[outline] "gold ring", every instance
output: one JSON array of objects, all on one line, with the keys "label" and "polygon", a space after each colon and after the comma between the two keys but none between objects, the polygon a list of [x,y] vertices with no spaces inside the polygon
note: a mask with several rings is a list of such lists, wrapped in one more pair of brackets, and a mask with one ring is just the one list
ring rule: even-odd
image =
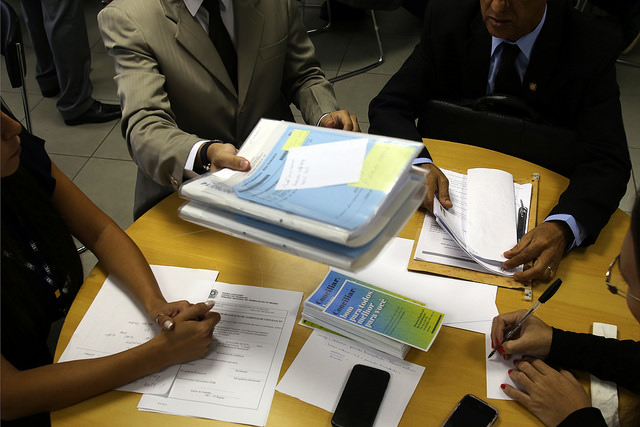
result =
[{"label": "gold ring", "polygon": [[546,271],[549,273],[550,277],[554,277],[554,272],[552,267],[551,266],[547,266]]}]

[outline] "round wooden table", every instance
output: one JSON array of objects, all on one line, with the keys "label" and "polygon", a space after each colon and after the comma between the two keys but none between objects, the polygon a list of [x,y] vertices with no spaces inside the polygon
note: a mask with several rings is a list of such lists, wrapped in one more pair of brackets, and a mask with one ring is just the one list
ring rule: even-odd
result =
[{"label": "round wooden table", "polygon": [[[302,291],[306,298],[318,285],[328,270],[327,266],[232,237],[185,222],[177,216],[177,209],[182,202],[175,193],[156,206],[132,225],[127,232],[139,246],[151,264],[219,270],[218,281]],[[618,210],[602,232],[596,244],[584,249],[577,249],[566,255],[557,272],[564,281],[562,291],[537,311],[538,315],[551,325],[564,329],[589,333],[593,321],[618,325],[618,338],[640,340],[640,327],[628,310],[624,299],[610,294],[605,285],[604,274],[610,262],[619,252],[624,235],[629,225],[629,216]],[[480,334],[444,326],[428,353],[413,348],[405,359],[427,368],[405,412],[400,426],[439,426],[460,398],[467,393],[486,399],[484,336]],[[139,394],[112,391],[52,414],[52,426],[98,426],[102,425],[153,426],[210,426],[227,424],[223,422],[137,411],[136,406],[140,398]],[[568,184],[568,179],[528,162],[482,148],[442,141],[424,140],[440,168],[463,170],[474,167],[488,167],[506,170],[517,176],[529,176],[535,172],[540,173],[538,223],[544,219]],[[332,414],[276,391],[267,426],[329,426]],[[56,355],[57,360],[106,277],[106,273],[99,263],[87,278],[68,315],[59,340]],[[489,400],[500,411],[496,425],[513,426],[541,425],[539,421],[515,401]],[[497,296],[497,307],[501,313],[530,307],[532,303],[524,301],[522,291],[499,288]],[[280,374],[282,377],[311,333],[310,329],[295,325]],[[399,235],[412,240],[420,224],[414,217]],[[631,393],[620,389],[620,406],[628,406],[634,398]],[[536,284],[533,290],[535,301],[548,284]],[[587,374],[579,374],[579,378],[586,384]]]}]

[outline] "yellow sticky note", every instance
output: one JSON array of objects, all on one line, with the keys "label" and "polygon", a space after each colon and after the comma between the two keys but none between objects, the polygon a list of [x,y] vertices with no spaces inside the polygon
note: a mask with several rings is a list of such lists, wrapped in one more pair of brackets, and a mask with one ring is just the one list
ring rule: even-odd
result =
[{"label": "yellow sticky note", "polygon": [[310,133],[310,131],[308,130],[294,129],[281,150],[287,151],[293,148],[302,146],[304,142]]},{"label": "yellow sticky note", "polygon": [[402,146],[390,143],[377,142],[372,148],[365,158],[363,165],[360,181],[349,185],[375,190],[388,191],[406,165],[408,160],[412,154],[414,149],[408,146]]}]

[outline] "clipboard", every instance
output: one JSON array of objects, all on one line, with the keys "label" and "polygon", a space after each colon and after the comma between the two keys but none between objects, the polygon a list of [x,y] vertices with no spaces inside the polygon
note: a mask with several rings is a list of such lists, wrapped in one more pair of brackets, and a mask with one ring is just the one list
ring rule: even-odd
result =
[{"label": "clipboard", "polygon": [[[522,283],[517,281],[510,277],[499,276],[494,274],[474,271],[459,267],[452,266],[425,261],[415,260],[415,253],[426,213],[422,208],[416,212],[416,222],[419,224],[416,230],[413,246],[408,264],[408,269],[412,271],[429,273],[466,280],[494,285],[507,288],[516,289],[531,289],[531,282]],[[532,183],[532,190],[529,217],[527,231],[532,230],[537,224],[538,197],[539,189],[539,174],[535,173],[529,178],[514,178],[514,182],[519,184]]]}]

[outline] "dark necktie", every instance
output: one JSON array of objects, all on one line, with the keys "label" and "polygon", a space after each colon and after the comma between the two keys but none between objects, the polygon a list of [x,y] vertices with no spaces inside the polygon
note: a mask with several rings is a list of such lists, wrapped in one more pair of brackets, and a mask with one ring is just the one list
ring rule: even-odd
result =
[{"label": "dark necktie", "polygon": [[515,65],[515,59],[521,51],[517,44],[513,44],[502,42],[502,50],[499,68],[496,74],[494,89],[494,93],[513,95],[520,95],[522,83]]},{"label": "dark necktie", "polygon": [[220,9],[219,0],[204,0],[203,5],[209,12],[209,36],[221,57],[228,74],[237,90],[237,58],[235,48],[223,22],[220,13]]}]

